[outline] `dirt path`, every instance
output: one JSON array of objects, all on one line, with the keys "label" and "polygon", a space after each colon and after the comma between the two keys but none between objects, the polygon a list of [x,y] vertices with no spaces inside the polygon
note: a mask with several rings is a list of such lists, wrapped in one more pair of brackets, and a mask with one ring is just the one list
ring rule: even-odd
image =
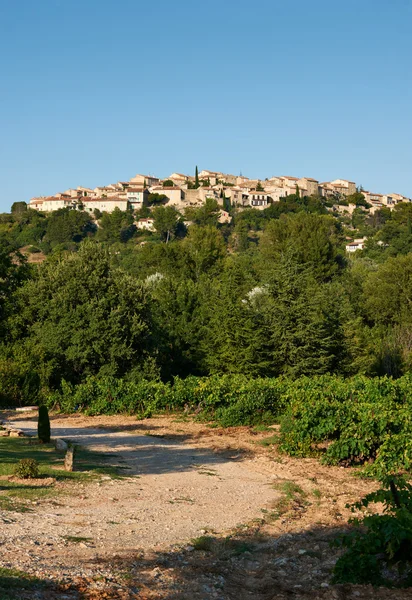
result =
[{"label": "dirt path", "polygon": [[[82,564],[81,575],[92,574],[84,566],[100,557],[184,542],[210,531],[225,531],[259,516],[279,496],[271,485],[271,475],[264,466],[256,463],[256,459],[230,449],[225,451],[202,448],[184,441],[185,436],[177,433],[174,440],[156,437],[145,431],[147,424],[134,423],[122,430],[76,426],[76,418],[53,418],[52,423],[52,436],[71,440],[88,448],[108,455],[110,464],[123,466],[127,479],[115,480],[105,476],[101,482],[76,486],[74,495],[59,497],[56,502],[45,500],[36,505],[36,512],[21,514],[1,528],[0,537],[4,559],[20,545],[39,545],[43,548],[38,561],[44,564],[54,564],[63,573]],[[8,421],[31,436],[36,433],[36,418]],[[64,540],[68,538],[88,538],[84,543],[67,545]],[[28,568],[32,561],[32,553],[27,553],[27,560],[21,559],[22,567]]]},{"label": "dirt path", "polygon": [[[197,423],[164,417],[138,421],[132,417],[77,417],[52,417],[52,436],[64,438],[108,455],[110,464],[121,466],[126,477],[120,480],[103,477],[101,481],[83,485],[70,483],[68,493],[39,500],[29,513],[4,512],[0,519],[1,566],[18,568],[41,577],[78,583],[86,599],[113,598],[147,600],[259,600],[400,599],[412,598],[412,591],[374,589],[363,586],[330,586],[330,573],[339,553],[329,543],[345,526],[351,514],[345,505],[359,499],[374,487],[374,483],[355,478],[352,469],[322,466],[314,459],[292,459],[278,454],[274,447],[259,444],[270,432],[257,433],[248,428],[212,429]],[[37,420],[22,415],[11,419],[17,427],[33,434]],[[204,551],[194,549],[191,540],[203,535],[210,546]],[[298,492],[282,506],[286,485],[293,485]]]}]

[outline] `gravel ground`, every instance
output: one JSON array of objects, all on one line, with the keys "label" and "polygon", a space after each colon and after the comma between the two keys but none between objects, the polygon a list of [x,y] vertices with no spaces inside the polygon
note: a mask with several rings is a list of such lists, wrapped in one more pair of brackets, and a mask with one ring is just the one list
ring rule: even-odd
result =
[{"label": "gravel ground", "polygon": [[[291,600],[405,600],[412,597],[412,590],[375,589],[369,586],[331,586],[329,576],[339,554],[329,544],[345,527],[351,514],[346,506],[372,490],[375,483],[354,478],[352,469],[322,466],[314,459],[293,459],[278,455],[275,448],[256,444],[274,432],[257,433],[248,428],[210,429],[201,424],[163,417],[138,422],[132,417],[53,416],[51,423],[53,436],[64,438],[108,455],[109,463],[121,467],[125,477],[119,480],[107,476],[88,484],[70,483],[56,484],[56,497],[46,497],[33,504],[29,513],[2,512],[0,518],[1,566],[20,569],[43,579],[63,583],[61,588],[20,597],[25,598],[81,600],[113,599],[126,600]],[[284,482],[294,482],[303,492],[276,520],[270,517],[282,495],[279,490]],[[36,430],[36,415],[12,415],[8,421],[29,434]],[[203,535],[212,540],[212,547],[200,551],[191,540]]]}]

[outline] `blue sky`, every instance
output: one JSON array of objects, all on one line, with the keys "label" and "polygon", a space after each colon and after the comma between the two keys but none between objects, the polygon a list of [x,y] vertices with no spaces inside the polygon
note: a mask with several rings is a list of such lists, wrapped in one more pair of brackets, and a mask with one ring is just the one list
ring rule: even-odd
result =
[{"label": "blue sky", "polygon": [[412,196],[411,160],[412,118],[412,67],[410,43],[412,0],[256,0],[252,2],[225,0],[205,2],[152,0],[149,4],[133,0],[0,0],[0,210],[8,211],[12,202],[47,195],[79,185],[94,186],[127,179],[140,172],[165,177],[173,171],[192,173],[196,167],[262,178],[278,175],[310,176],[323,181],[338,178],[350,179],[375,192],[397,192]]}]

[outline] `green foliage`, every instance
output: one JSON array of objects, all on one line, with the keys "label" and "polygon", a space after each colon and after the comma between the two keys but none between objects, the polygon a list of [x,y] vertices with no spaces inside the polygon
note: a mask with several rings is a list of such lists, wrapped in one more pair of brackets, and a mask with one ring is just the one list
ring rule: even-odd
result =
[{"label": "green foliage", "polygon": [[48,218],[46,234],[44,240],[50,244],[52,248],[57,245],[72,242],[80,242],[89,232],[92,233],[95,227],[87,213],[67,208],[63,208],[53,212]]},{"label": "green foliage", "polygon": [[173,206],[157,206],[153,211],[154,227],[161,237],[163,241],[168,242],[175,237],[178,228],[179,218],[179,214]]},{"label": "green foliage", "polygon": [[284,385],[283,381],[272,379],[264,379],[251,381],[246,377],[239,375],[207,378],[189,377],[184,380],[176,377],[173,384],[143,380],[135,382],[109,377],[98,378],[90,377],[85,383],[75,386],[65,381],[62,382],[61,390],[50,395],[47,401],[48,406],[56,408],[65,413],[80,411],[90,415],[127,413],[147,417],[157,412],[185,409],[196,413],[207,419],[214,419],[223,426],[250,425],[261,423],[273,423],[274,419],[284,411],[282,396]]},{"label": "green foliage", "polygon": [[43,443],[49,443],[50,441],[51,430],[50,429],[50,423],[47,406],[41,405],[38,412],[38,439]]},{"label": "green foliage", "polygon": [[218,223],[218,218],[220,213],[220,209],[217,201],[213,198],[206,198],[205,203],[201,207],[197,208],[187,208],[185,211],[185,215],[187,219],[188,219],[197,225],[204,226],[212,226],[216,227]]},{"label": "green foliage", "polygon": [[164,194],[154,193],[149,193],[148,198],[148,204],[151,205],[155,205],[164,204],[168,201],[168,197]]},{"label": "green foliage", "polygon": [[411,376],[405,376],[395,381],[385,377],[370,379],[358,376],[347,380],[326,375],[318,378],[303,378],[288,388],[287,395],[287,409],[282,419],[280,448],[294,456],[320,455],[326,463],[347,465],[368,463],[364,472],[373,475],[382,476],[387,473],[392,473],[412,467],[412,427],[410,419],[412,400],[410,389]]},{"label": "green foliage", "polygon": [[21,202],[14,202],[11,207],[11,213],[14,214],[20,214],[26,211],[27,211],[27,203],[23,201],[19,201]]},{"label": "green foliage", "polygon": [[19,308],[11,325],[17,353],[23,345],[33,363],[37,364],[44,385],[58,386],[62,378],[72,381],[79,381],[91,374],[111,374],[121,376],[133,369],[137,371],[143,367],[147,359],[152,360],[147,354],[151,341],[151,319],[147,293],[142,283],[115,268],[111,268],[109,252],[97,244],[87,242],[81,245],[79,252],[71,255],[66,259],[55,263],[45,263],[40,268],[37,277],[20,289],[16,302]]},{"label": "green foliage", "polygon": [[401,477],[383,477],[381,489],[368,495],[359,502],[352,506],[352,510],[362,510],[374,503],[382,503],[384,508],[383,514],[368,514],[360,518],[350,520],[355,529],[348,535],[343,536],[337,543],[347,550],[335,565],[333,581],[339,583],[371,584],[375,586],[384,585],[390,587],[409,587],[412,583],[412,485]]},{"label": "green foliage", "polygon": [[164,181],[163,182],[163,187],[174,187],[174,185],[175,185],[173,181],[169,179],[168,179]]},{"label": "green foliage", "polygon": [[39,470],[38,463],[35,459],[31,458],[24,458],[19,461],[15,466],[14,471],[14,475],[19,478],[24,479],[31,479],[39,477]]},{"label": "green foliage", "polygon": [[331,216],[308,215],[301,213],[295,215],[283,215],[279,221],[274,220],[269,222],[262,237],[261,244],[262,257],[265,265],[270,266],[274,263],[278,262],[283,253],[292,253],[298,263],[310,267],[314,278],[320,281],[328,281],[339,272],[343,265],[343,261],[339,247],[341,240],[341,233],[335,220]]},{"label": "green foliage", "polygon": [[112,242],[110,243],[119,242],[125,243],[134,237],[137,231],[134,221],[133,214],[129,211],[122,211],[116,207],[113,212],[110,213],[104,212],[99,221],[99,228],[96,236],[99,241]]}]

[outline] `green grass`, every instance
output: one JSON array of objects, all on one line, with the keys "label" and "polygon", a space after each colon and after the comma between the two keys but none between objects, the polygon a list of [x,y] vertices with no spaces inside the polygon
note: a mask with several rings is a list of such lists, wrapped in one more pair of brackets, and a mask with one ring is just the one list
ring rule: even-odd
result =
[{"label": "green grass", "polygon": [[272,427],[269,426],[264,424],[260,424],[256,425],[252,428],[252,432],[257,433],[272,431],[273,431]]},{"label": "green grass", "polygon": [[257,442],[258,444],[263,446],[265,447],[274,445],[278,443],[279,441],[279,434],[276,433],[276,434],[264,439]]},{"label": "green grass", "polygon": [[74,482],[78,481],[85,482],[91,481],[102,475],[108,475],[112,477],[120,477],[118,468],[107,463],[107,455],[90,451],[84,448],[77,448],[75,459],[75,471],[69,473],[63,469],[64,459],[64,453],[56,452],[53,444],[39,444],[34,438],[17,438],[1,437],[0,442],[0,476],[12,476],[16,464],[23,458],[33,458],[38,462],[39,466],[40,477],[33,482],[29,480],[11,481],[7,479],[0,480],[0,510],[15,510],[23,512],[30,509],[16,500],[36,501],[44,497],[58,493],[54,486],[41,483],[43,479],[54,478],[59,482]]},{"label": "green grass", "polygon": [[230,536],[224,538],[220,538],[204,535],[191,540],[191,544],[196,551],[210,552],[217,556],[220,559],[226,560],[244,553],[247,552],[253,551],[254,545],[241,539],[236,539]]},{"label": "green grass", "polygon": [[92,538],[87,537],[71,536],[63,536],[66,542],[75,543],[88,542],[92,541]]},{"label": "green grass", "polygon": [[49,590],[53,587],[51,583],[44,581],[20,571],[13,569],[8,569],[0,567],[0,600],[20,600],[23,598],[42,597],[38,595],[43,591]]},{"label": "green grass", "polygon": [[273,487],[282,493],[281,498],[274,503],[272,511],[261,511],[267,513],[268,520],[276,520],[286,513],[294,507],[304,507],[308,504],[305,500],[307,495],[299,485],[292,481],[288,480],[284,480],[273,485]]}]

